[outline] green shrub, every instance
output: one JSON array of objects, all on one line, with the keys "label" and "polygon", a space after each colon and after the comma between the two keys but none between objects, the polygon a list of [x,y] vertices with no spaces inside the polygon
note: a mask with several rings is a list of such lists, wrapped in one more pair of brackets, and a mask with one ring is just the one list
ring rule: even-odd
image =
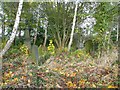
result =
[{"label": "green shrub", "polygon": [[50,55],[51,55],[49,51],[45,50],[45,48],[40,46],[39,46],[38,50],[40,59],[38,63],[41,64],[43,64],[49,57],[50,59]]},{"label": "green shrub", "polygon": [[83,50],[77,50],[73,52],[72,51],[71,55],[77,57],[75,58],[80,58],[81,60],[85,60],[85,59],[90,57],[89,53],[87,53]]}]

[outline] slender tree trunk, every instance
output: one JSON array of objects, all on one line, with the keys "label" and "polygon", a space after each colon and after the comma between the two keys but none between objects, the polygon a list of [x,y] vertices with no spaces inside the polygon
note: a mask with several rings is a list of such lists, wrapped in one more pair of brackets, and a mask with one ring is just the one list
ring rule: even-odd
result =
[{"label": "slender tree trunk", "polygon": [[76,4],[75,11],[73,21],[72,29],[70,39],[68,47],[68,52],[71,48],[72,42],[73,41],[73,37],[75,25],[76,20],[77,10],[78,4],[76,0]]},{"label": "slender tree trunk", "polygon": [[[39,31],[37,29],[38,28],[38,21],[37,21],[36,28],[35,28],[35,35],[34,35],[34,45],[35,45],[37,39],[37,31]],[[37,19],[38,20],[38,19]]]},{"label": "slender tree trunk", "polygon": [[35,30],[34,41],[34,45],[35,45],[37,37],[37,27]]},{"label": "slender tree trunk", "polygon": [[20,27],[18,38],[20,39],[21,35],[21,29]]},{"label": "slender tree trunk", "polygon": [[45,30],[44,34],[44,38],[45,36],[43,46],[45,47],[46,46],[47,38],[47,32],[48,20],[45,20],[44,23],[44,32]]},{"label": "slender tree trunk", "polygon": [[63,27],[64,28],[63,31],[63,36],[62,43],[62,47],[66,46],[65,45],[65,39],[66,35],[65,31],[66,33],[66,29],[67,28]]},{"label": "slender tree trunk", "polygon": [[1,16],[2,19],[1,21],[2,25],[1,28],[2,26],[2,42],[4,40],[5,28],[5,20],[4,9],[3,10],[4,6],[2,2],[1,9],[2,18]]},{"label": "slender tree trunk", "polygon": [[2,58],[4,54],[5,54],[12,44],[15,38],[19,24],[20,18],[21,13],[23,4],[23,0],[20,0],[17,13],[16,15],[16,19],[14,25],[12,32],[12,33],[9,40],[8,39],[7,43],[4,48],[0,53],[0,58]]},{"label": "slender tree trunk", "polygon": [[[0,58],[0,83],[2,83],[2,58]],[[3,4],[4,3],[0,2],[0,9],[2,13],[1,12],[2,16],[2,17],[0,17],[1,20],[3,17],[4,15],[3,14]],[[1,45],[3,36],[3,31],[2,29],[2,34],[1,32],[2,37],[0,37],[0,52],[2,49]],[[3,29],[3,20],[0,21],[2,24],[1,26],[2,28]],[[1,85],[0,87],[0,90],[2,89]]]},{"label": "slender tree trunk", "polygon": [[57,39],[55,38],[57,38],[54,33],[55,44],[56,42],[57,47],[59,47],[59,44]]},{"label": "slender tree trunk", "polygon": [[61,48],[61,42],[60,31],[58,29],[57,33],[59,44],[59,48]]},{"label": "slender tree trunk", "polygon": [[63,3],[63,9],[64,7],[63,12],[63,34],[62,45],[63,49],[65,47],[65,43],[66,33],[66,19],[64,19],[65,17],[65,3]]},{"label": "slender tree trunk", "polygon": [[5,24],[4,19],[5,21],[5,16],[3,16],[4,18],[2,22],[2,40],[4,40],[5,28]]},{"label": "slender tree trunk", "polygon": [[45,35],[44,42],[43,46],[45,47],[46,46],[47,38],[47,27],[45,27],[45,32],[44,37]]},{"label": "slender tree trunk", "polygon": [[[38,29],[37,31],[38,28],[39,18],[40,14],[39,16],[39,11],[38,11],[37,20],[35,31],[34,41],[34,45],[35,45],[37,38]],[[38,6],[38,9],[39,9],[40,6]]]},{"label": "slender tree trunk", "polygon": [[65,6],[63,2],[62,8],[63,6],[62,13],[63,11],[63,15],[62,18],[63,16],[62,22],[63,20],[63,30],[62,43],[62,48],[64,48],[65,40],[65,31],[66,33],[65,29],[66,31],[65,22],[67,20],[64,19],[65,15],[64,17],[65,10]]}]

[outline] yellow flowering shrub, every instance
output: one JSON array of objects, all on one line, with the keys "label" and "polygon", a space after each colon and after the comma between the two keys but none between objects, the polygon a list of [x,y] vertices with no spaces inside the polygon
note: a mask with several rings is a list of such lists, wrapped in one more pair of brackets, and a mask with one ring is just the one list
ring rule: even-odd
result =
[{"label": "yellow flowering shrub", "polygon": [[18,82],[18,78],[14,78],[13,80],[14,82]]},{"label": "yellow flowering shrub", "polygon": [[5,83],[1,83],[0,86],[3,87],[7,85],[6,81]]},{"label": "yellow flowering shrub", "polygon": [[21,50],[23,54],[28,55],[29,54],[29,50],[27,46],[24,44],[20,47],[20,51]]},{"label": "yellow flowering shrub", "polygon": [[50,54],[54,55],[55,53],[55,47],[52,40],[49,40],[49,42],[50,42],[48,47],[47,48],[50,53]]},{"label": "yellow flowering shrub", "polygon": [[8,71],[10,72],[4,74],[4,78],[2,79],[7,79],[13,77],[14,75],[12,71]]},{"label": "yellow flowering shrub", "polygon": [[69,81],[66,83],[67,87],[73,88],[76,88],[76,84],[75,84],[70,81]]},{"label": "yellow flowering shrub", "polygon": [[79,85],[81,85],[85,84],[86,80],[82,79],[79,81]]},{"label": "yellow flowering shrub", "polygon": [[106,88],[119,88],[116,86],[110,85]]}]

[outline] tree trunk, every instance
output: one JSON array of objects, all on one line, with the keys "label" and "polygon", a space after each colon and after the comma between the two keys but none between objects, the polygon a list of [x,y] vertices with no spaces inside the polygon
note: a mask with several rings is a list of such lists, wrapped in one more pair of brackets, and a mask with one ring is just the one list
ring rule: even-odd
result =
[{"label": "tree trunk", "polygon": [[[0,83],[2,83],[2,58],[0,58]],[[2,16],[1,15],[0,19],[4,18],[3,17],[3,6],[2,8],[3,4],[4,3],[0,2],[0,7],[1,13],[0,13]],[[1,35],[2,37],[0,37],[0,50],[2,50],[1,44],[2,42],[3,32],[3,30],[2,31]],[[2,22],[1,28],[2,26],[2,30],[3,28],[3,21],[1,20],[0,22],[1,24]],[[1,85],[0,88],[1,89],[2,89]]]},{"label": "tree trunk", "polygon": [[63,9],[64,7],[63,12],[63,32],[62,45],[63,49],[65,47],[65,43],[66,33],[66,19],[64,19],[65,17],[65,3],[63,3]]},{"label": "tree trunk", "polygon": [[4,40],[5,28],[5,16],[3,12],[4,12],[4,7],[2,2],[1,5],[2,3],[1,8],[1,17],[0,17],[2,20],[1,19],[2,26],[1,24],[2,30],[2,39],[1,37],[2,41]]},{"label": "tree trunk", "polygon": [[5,21],[4,23],[5,17],[2,22],[2,42],[4,40],[5,28]]},{"label": "tree trunk", "polygon": [[72,42],[73,41],[73,37],[75,25],[76,19],[77,10],[78,4],[76,0],[76,4],[75,11],[73,21],[72,29],[70,37],[70,39],[68,47],[68,52],[71,48]]},{"label": "tree trunk", "polygon": [[5,54],[12,44],[15,38],[19,24],[20,18],[21,13],[23,4],[23,0],[20,0],[17,13],[16,15],[16,19],[14,25],[12,32],[12,33],[9,40],[8,39],[7,43],[4,48],[0,53],[0,58],[2,58],[4,54]]},{"label": "tree trunk", "polygon": [[35,45],[37,37],[37,27],[35,30],[34,41],[34,45]]},{"label": "tree trunk", "polygon": [[[38,28],[39,18],[40,14],[39,16],[39,12],[38,10],[37,21],[35,31],[34,41],[34,45],[35,45],[37,38]],[[39,10],[40,6],[40,4],[38,7]]]},{"label": "tree trunk", "polygon": [[20,40],[21,34],[21,27],[19,31],[18,37]]},{"label": "tree trunk", "polygon": [[[35,35],[34,35],[34,45],[35,45],[37,39],[37,32],[39,31],[37,29],[38,28],[38,21],[37,21],[36,28],[35,28]],[[38,20],[38,19],[37,19]]]},{"label": "tree trunk", "polygon": [[47,26],[45,29],[45,33],[44,36],[45,34],[44,42],[43,46],[45,47],[46,46],[47,38]]},{"label": "tree trunk", "polygon": [[48,24],[48,20],[45,20],[44,23],[44,32],[45,30],[44,34],[44,38],[45,36],[43,46],[45,47],[46,46],[47,38],[47,30]]}]

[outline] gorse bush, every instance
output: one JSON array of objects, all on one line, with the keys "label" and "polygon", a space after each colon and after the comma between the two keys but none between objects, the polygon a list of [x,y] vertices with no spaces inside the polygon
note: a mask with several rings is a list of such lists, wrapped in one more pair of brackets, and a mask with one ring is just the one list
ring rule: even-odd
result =
[{"label": "gorse bush", "polygon": [[27,46],[24,44],[20,47],[21,52],[26,55],[28,55],[29,54],[29,50]]},{"label": "gorse bush", "polygon": [[49,47],[48,45],[47,49],[51,55],[54,55],[55,53],[55,47],[52,40],[49,40]]}]

